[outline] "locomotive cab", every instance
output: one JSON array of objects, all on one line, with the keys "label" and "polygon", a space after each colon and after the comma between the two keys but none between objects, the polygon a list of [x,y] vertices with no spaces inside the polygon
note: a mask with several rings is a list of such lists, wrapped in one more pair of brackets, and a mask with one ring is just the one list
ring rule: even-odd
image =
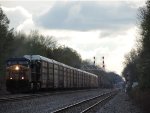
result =
[{"label": "locomotive cab", "polygon": [[28,59],[24,58],[11,58],[7,60],[6,67],[6,86],[8,91],[11,92],[18,92],[27,91],[29,88],[29,84],[30,86],[29,81],[31,80],[30,75],[29,77],[31,71],[30,68],[30,61]]}]

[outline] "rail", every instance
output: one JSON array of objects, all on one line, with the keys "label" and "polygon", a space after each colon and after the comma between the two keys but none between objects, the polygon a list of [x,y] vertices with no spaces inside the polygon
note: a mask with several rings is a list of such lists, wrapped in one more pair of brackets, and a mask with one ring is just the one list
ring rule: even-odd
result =
[{"label": "rail", "polygon": [[112,91],[110,92],[104,93],[94,97],[84,100],[81,101],[74,104],[73,104],[63,107],[51,112],[52,113],[72,113],[70,112],[77,113],[84,113],[89,111],[94,107],[99,104],[109,99],[115,94],[118,92],[116,91]]}]

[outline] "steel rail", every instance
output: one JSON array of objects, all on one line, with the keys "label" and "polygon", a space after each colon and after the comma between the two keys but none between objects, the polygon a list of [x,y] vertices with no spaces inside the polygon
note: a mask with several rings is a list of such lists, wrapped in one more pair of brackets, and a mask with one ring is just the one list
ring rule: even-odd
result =
[{"label": "steel rail", "polygon": [[78,106],[79,105],[84,104],[95,99],[105,96],[108,94],[110,94],[114,92],[112,91],[110,92],[104,93],[94,97],[84,100],[81,101],[74,104],[69,105],[64,107],[51,112],[52,113],[61,113],[73,108],[74,107]]},{"label": "steel rail", "polygon": [[86,109],[79,113],[85,113],[89,111],[98,105],[104,102],[105,101],[106,101],[112,97],[114,95],[110,95],[105,98],[99,101]]}]

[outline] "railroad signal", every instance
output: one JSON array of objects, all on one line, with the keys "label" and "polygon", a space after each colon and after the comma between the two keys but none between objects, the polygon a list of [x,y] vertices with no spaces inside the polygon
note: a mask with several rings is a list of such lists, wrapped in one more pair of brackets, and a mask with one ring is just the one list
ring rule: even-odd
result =
[{"label": "railroad signal", "polygon": [[93,57],[94,59],[94,66],[95,64],[95,56]]},{"label": "railroad signal", "polygon": [[102,66],[104,70],[105,68],[104,56],[102,58]]}]

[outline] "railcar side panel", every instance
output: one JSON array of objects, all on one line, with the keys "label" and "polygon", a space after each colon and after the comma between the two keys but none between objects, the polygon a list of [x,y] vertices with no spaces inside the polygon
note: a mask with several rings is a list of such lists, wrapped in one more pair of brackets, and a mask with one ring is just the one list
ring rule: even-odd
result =
[{"label": "railcar side panel", "polygon": [[42,60],[41,71],[41,88],[46,88],[47,84],[47,74],[48,76],[47,71],[48,67],[47,66],[47,62],[43,61]]},{"label": "railcar side panel", "polygon": [[48,63],[48,88],[53,88],[54,86],[54,78],[53,74],[54,74],[53,68],[53,64],[52,63]]},{"label": "railcar side panel", "polygon": [[64,88],[67,88],[67,69],[68,68],[64,67]]},{"label": "railcar side panel", "polygon": [[93,87],[93,76],[91,76],[91,87]]},{"label": "railcar side panel", "polygon": [[89,79],[90,75],[88,73],[87,80],[87,87],[89,87],[89,83],[91,83],[89,81],[90,77]]},{"label": "railcar side panel", "polygon": [[59,82],[58,80],[58,86],[59,88],[63,88],[64,86],[64,71],[63,66],[59,65],[59,73],[58,78]]},{"label": "railcar side panel", "polygon": [[88,73],[87,80],[87,87],[91,86],[88,84],[90,83],[89,80],[90,75]]},{"label": "railcar side panel", "polygon": [[77,88],[79,88],[79,71],[77,71]]},{"label": "railcar side panel", "polygon": [[91,89],[92,85],[92,81],[91,83],[92,79],[91,81],[91,76],[89,76],[89,86]]},{"label": "railcar side panel", "polygon": [[71,84],[70,82],[70,87],[73,88],[73,69],[71,69],[70,76]]},{"label": "railcar side panel", "polygon": [[71,69],[68,69],[68,88],[71,88]]},{"label": "railcar side panel", "polygon": [[67,68],[67,88],[70,88],[70,70],[71,69]]},{"label": "railcar side panel", "polygon": [[80,88],[80,72],[78,70],[78,88]]},{"label": "railcar side panel", "polygon": [[81,87],[83,87],[83,72],[81,72]]},{"label": "railcar side panel", "polygon": [[73,78],[73,85],[75,89],[77,86],[77,71],[75,69],[73,73],[74,77],[73,76],[74,80]]},{"label": "railcar side panel", "polygon": [[82,80],[81,75],[82,77],[81,72],[79,72],[79,88],[81,88],[81,84]]},{"label": "railcar side panel", "polygon": [[82,89],[84,86],[84,72],[82,72]]},{"label": "railcar side panel", "polygon": [[83,87],[85,87],[85,73],[83,71]]},{"label": "railcar side panel", "polygon": [[59,70],[58,72],[59,66],[56,64],[54,64],[54,88],[58,88],[58,78]]},{"label": "railcar side panel", "polygon": [[86,72],[85,81],[85,86],[87,89],[87,82],[88,74]]}]

